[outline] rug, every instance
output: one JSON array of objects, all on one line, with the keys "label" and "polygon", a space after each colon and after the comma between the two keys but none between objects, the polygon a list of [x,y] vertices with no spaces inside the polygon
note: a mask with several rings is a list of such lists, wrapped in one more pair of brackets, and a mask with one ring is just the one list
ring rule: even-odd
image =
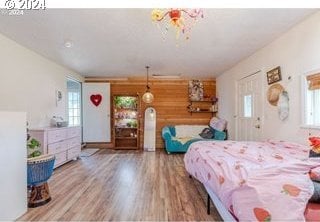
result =
[{"label": "rug", "polygon": [[85,148],[87,149],[83,149],[81,152],[80,157],[89,157],[91,156],[100,150],[101,149],[89,148]]}]

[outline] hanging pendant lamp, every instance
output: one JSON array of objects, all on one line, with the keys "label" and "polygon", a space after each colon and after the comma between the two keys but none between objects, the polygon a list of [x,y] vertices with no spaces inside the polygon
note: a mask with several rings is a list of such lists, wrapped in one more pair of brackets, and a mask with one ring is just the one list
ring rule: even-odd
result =
[{"label": "hanging pendant lamp", "polygon": [[143,95],[142,98],[143,102],[147,103],[148,104],[153,102],[154,98],[153,94],[150,92],[149,81],[148,83],[149,78],[148,80],[149,70],[149,66],[144,67],[147,69],[147,80],[146,91]]}]

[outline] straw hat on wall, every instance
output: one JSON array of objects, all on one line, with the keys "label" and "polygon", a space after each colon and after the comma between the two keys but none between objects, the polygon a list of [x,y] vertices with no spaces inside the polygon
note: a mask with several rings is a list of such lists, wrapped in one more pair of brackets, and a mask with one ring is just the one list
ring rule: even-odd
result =
[{"label": "straw hat on wall", "polygon": [[278,106],[277,105],[279,98],[280,93],[284,90],[283,86],[277,83],[278,84],[274,84],[270,86],[267,92],[267,98],[269,103],[274,106]]}]

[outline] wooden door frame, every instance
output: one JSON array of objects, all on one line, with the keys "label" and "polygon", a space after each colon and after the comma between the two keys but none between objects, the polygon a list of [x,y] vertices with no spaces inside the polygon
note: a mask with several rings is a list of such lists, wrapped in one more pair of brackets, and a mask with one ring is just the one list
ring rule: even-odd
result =
[{"label": "wooden door frame", "polygon": [[255,71],[249,73],[251,74],[240,75],[242,76],[236,80],[234,84],[235,84],[235,112],[234,116],[235,122],[235,140],[239,140],[239,98],[238,94],[239,86],[239,82],[244,79],[257,74],[259,75],[258,78],[260,82],[261,86],[261,92],[260,90],[261,96],[261,101],[262,99],[260,106],[261,104],[260,110],[261,108],[260,115],[261,115],[260,119],[261,135],[263,135],[264,131],[264,126],[263,128],[264,123],[264,119],[265,115],[264,114],[265,110],[264,106],[265,102],[264,103],[265,95],[265,82],[263,82],[263,74],[265,73],[264,68],[262,68]]}]

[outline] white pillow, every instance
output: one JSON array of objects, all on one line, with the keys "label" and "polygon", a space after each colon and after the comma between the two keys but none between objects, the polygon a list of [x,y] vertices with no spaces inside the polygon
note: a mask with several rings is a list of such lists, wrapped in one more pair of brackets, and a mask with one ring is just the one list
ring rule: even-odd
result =
[{"label": "white pillow", "polygon": [[189,137],[198,138],[202,138],[198,135],[202,132],[203,129],[209,127],[206,125],[176,125],[175,127],[176,133],[176,137],[179,138]]},{"label": "white pillow", "polygon": [[220,131],[224,131],[227,127],[227,122],[226,120],[215,117],[212,117],[211,121],[210,119],[210,126],[214,129]]}]

